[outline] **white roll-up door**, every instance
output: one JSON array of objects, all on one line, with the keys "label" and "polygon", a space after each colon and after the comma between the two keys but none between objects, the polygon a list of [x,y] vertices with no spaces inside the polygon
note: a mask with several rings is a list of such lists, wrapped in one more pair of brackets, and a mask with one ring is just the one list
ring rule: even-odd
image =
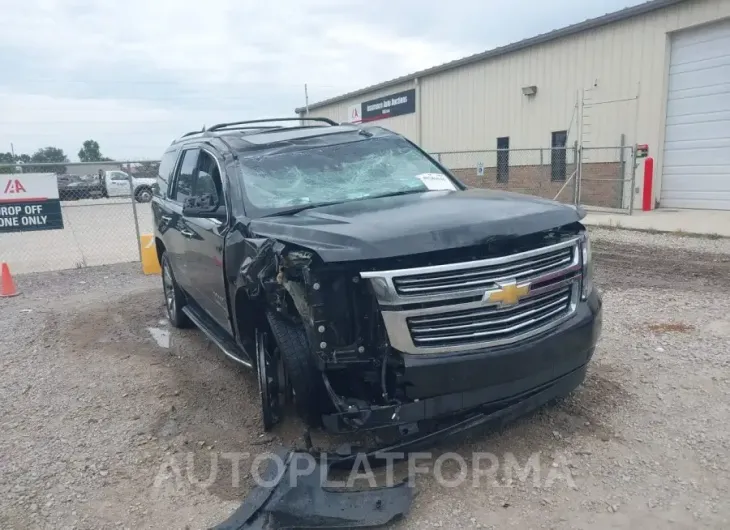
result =
[{"label": "white roll-up door", "polygon": [[672,37],[668,89],[666,125],[660,205],[667,207],[730,210],[730,20],[681,32]]}]

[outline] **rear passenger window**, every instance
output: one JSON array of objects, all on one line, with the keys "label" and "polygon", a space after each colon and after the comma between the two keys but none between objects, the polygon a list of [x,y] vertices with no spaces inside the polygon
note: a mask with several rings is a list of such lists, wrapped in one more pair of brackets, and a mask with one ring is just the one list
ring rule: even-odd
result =
[{"label": "rear passenger window", "polygon": [[198,149],[184,151],[183,157],[171,197],[175,202],[183,203],[186,199],[192,195],[193,178],[197,164],[199,152]]}]

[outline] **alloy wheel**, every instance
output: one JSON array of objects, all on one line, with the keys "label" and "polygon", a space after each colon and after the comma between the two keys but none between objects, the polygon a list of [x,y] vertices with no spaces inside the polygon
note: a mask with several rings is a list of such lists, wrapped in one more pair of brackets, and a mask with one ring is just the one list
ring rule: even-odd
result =
[{"label": "alloy wheel", "polygon": [[175,292],[174,285],[169,267],[169,266],[166,262],[163,271],[163,284],[165,299],[166,309],[168,313],[168,318],[173,319],[175,312]]}]

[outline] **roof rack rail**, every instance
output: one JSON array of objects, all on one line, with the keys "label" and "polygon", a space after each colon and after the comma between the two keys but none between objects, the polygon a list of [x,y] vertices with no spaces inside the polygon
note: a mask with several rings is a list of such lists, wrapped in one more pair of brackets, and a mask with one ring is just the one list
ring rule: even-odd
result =
[{"label": "roof rack rail", "polygon": [[182,135],[180,138],[183,138],[197,134],[200,134],[205,132],[205,128],[202,128],[204,129],[189,132]]},{"label": "roof rack rail", "polygon": [[[339,125],[338,123],[328,118],[316,117],[298,117],[294,118],[290,117],[288,118],[258,119],[254,120],[248,120],[224,123],[214,125],[208,128],[207,131],[213,131],[227,128],[231,126],[238,125],[253,124],[266,123],[288,121],[294,121],[298,122],[303,121],[314,121],[324,123],[333,126]],[[273,128],[277,127],[279,128],[282,126],[260,127],[262,128]]]},{"label": "roof rack rail", "polygon": [[232,130],[253,131],[263,131],[276,130],[284,128],[282,125],[253,126],[252,126],[242,126],[227,126],[217,130],[225,129],[226,130]]}]

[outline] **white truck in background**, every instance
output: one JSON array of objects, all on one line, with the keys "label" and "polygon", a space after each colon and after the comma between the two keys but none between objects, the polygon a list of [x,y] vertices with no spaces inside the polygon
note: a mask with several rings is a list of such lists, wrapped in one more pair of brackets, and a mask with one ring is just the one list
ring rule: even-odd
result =
[{"label": "white truck in background", "polygon": [[156,182],[155,178],[138,177],[132,176],[125,172],[120,170],[99,170],[97,177],[100,181],[102,197],[128,197],[130,194],[130,178],[132,183],[131,190],[136,201],[146,203],[152,199],[153,191],[153,187]]}]

